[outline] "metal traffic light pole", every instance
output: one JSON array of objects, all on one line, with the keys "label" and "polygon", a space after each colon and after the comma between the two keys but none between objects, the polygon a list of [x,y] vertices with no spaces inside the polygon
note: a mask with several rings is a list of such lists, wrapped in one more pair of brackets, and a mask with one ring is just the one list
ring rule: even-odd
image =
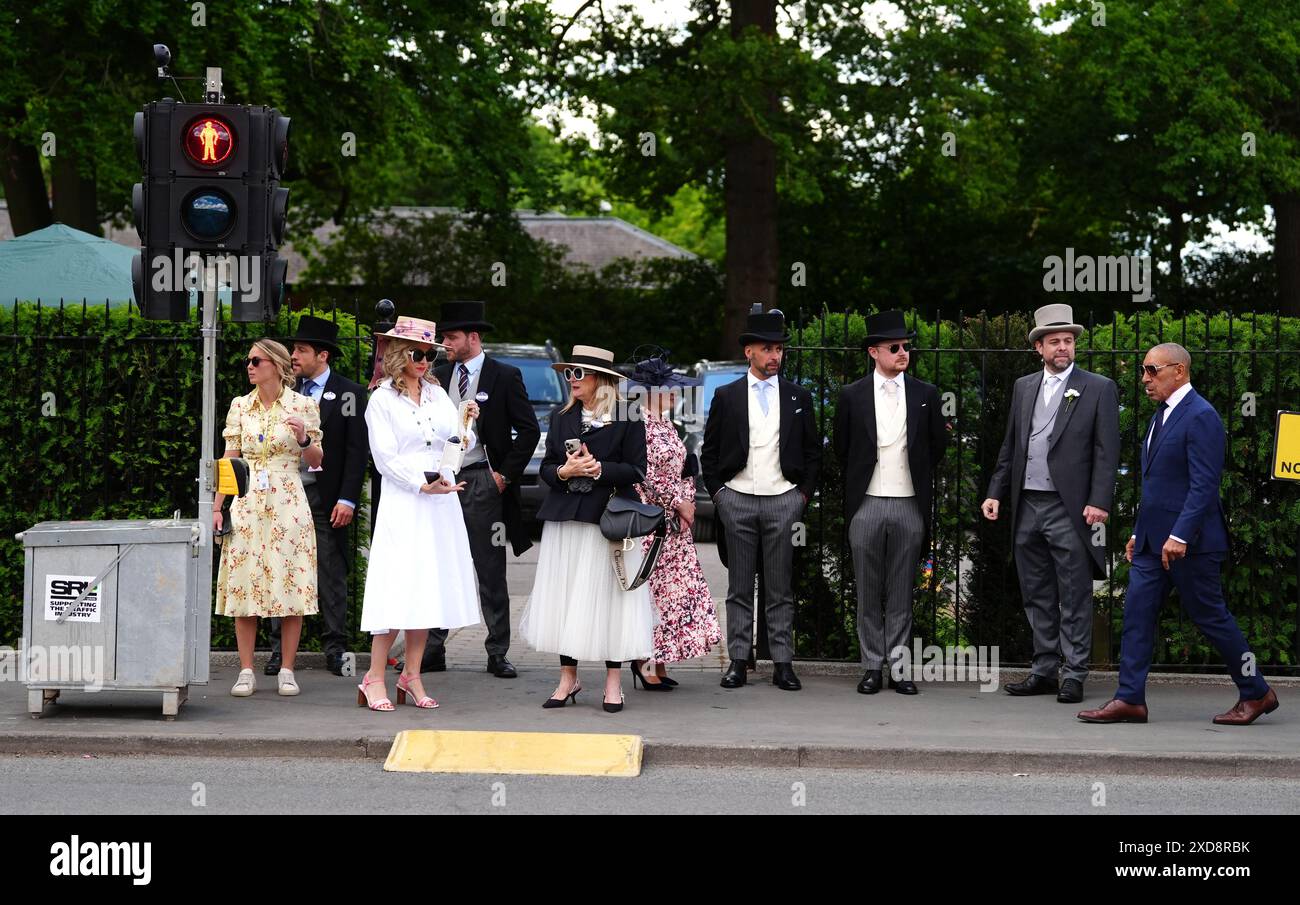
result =
[{"label": "metal traffic light pole", "polygon": [[[214,550],[213,515],[215,488],[216,365],[221,328],[216,267],[204,266],[198,290],[201,300],[200,317],[203,346],[200,455],[198,479],[198,518],[201,534],[199,554],[197,595],[209,614],[213,611],[212,588],[212,563]],[[222,83],[221,68],[208,67],[205,90],[207,102],[222,103]],[[208,645],[206,640],[201,653],[206,654]]]}]

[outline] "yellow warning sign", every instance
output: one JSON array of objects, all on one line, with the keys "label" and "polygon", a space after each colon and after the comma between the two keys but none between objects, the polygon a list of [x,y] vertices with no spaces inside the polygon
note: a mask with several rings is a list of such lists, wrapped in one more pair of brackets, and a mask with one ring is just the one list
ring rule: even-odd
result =
[{"label": "yellow warning sign", "polygon": [[1300,481],[1300,412],[1278,411],[1277,416],[1272,472],[1272,478],[1279,480]]}]

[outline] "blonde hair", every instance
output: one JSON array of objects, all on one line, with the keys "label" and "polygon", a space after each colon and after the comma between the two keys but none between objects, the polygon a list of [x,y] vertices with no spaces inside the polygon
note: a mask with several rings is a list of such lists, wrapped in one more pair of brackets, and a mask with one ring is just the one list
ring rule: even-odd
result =
[{"label": "blonde hair", "polygon": [[271,362],[276,365],[282,387],[292,387],[294,382],[291,357],[288,349],[281,343],[272,339],[264,338],[254,342],[253,347],[262,351]]},{"label": "blonde hair", "polygon": [[[382,373],[384,378],[390,379],[396,392],[403,395],[407,390],[405,375],[405,369],[410,360],[407,354],[408,350],[418,348],[423,344],[395,337],[388,337],[382,361]],[[431,367],[425,371],[424,380],[435,385],[440,385]]]},{"label": "blonde hair", "polygon": [[[620,379],[602,372],[593,371],[589,373],[596,378],[596,387],[590,410],[597,416],[612,416],[616,405],[619,400],[618,389]],[[559,412],[563,413],[569,411],[577,402],[577,398],[571,394],[569,400]]]}]

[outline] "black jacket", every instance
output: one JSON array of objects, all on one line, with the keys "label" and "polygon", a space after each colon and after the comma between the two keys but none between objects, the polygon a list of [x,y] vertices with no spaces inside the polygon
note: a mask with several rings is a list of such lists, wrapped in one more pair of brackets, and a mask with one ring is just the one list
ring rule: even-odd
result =
[{"label": "black jacket", "polygon": [[[551,488],[538,511],[537,519],[544,521],[578,521],[598,523],[612,492],[632,500],[639,500],[635,485],[645,480],[647,462],[645,425],[642,420],[613,421],[597,429],[581,430],[581,406],[576,403],[568,411],[561,413],[562,405],[555,407],[550,418],[545,456],[540,468],[540,478]],[[581,439],[593,456],[601,463],[602,472],[593,489],[586,493],[570,492],[569,483],[557,477],[557,470],[567,459],[563,441],[575,437]]]},{"label": "black jacket", "polygon": [[[709,496],[715,496],[722,486],[745,467],[750,452],[748,401],[748,375],[719,388],[715,393],[705,427],[700,463]],[[823,441],[817,429],[811,392],[795,383],[778,377],[778,392],[780,407],[779,441],[781,470],[786,480],[798,485],[806,501],[810,500],[816,488]]]},{"label": "black jacket", "polygon": [[316,473],[316,485],[324,500],[331,508],[342,498],[360,507],[363,481],[369,459],[369,442],[365,415],[368,393],[363,386],[342,376],[337,369],[331,368],[330,376],[323,389],[319,401],[323,456],[322,471]]},{"label": "black jacket", "polygon": [[[876,390],[874,372],[844,387],[837,403],[833,444],[844,478],[844,502],[846,523],[853,518],[863,501],[877,464],[878,442],[875,403]],[[911,479],[928,540],[933,492],[934,474],[945,452],[949,438],[946,424],[942,416],[939,393],[935,386],[904,374],[904,396],[907,422],[906,435],[907,458]]]},{"label": "black jacket", "polygon": [[[502,474],[509,482],[503,495],[502,512],[508,538],[517,557],[533,545],[521,519],[520,500],[520,481],[540,438],[540,428],[519,369],[486,356],[478,378],[478,392],[487,394],[487,398],[479,403],[480,415],[475,426],[478,442],[484,446],[490,469]],[[449,393],[454,384],[453,364],[449,362],[435,368],[434,375]]]}]

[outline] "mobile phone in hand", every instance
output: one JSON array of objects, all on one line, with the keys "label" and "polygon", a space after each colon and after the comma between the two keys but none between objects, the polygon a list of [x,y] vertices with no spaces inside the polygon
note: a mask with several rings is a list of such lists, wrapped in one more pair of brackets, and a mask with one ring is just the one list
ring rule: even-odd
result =
[{"label": "mobile phone in hand", "polygon": [[578,455],[581,450],[582,444],[580,440],[576,438],[570,438],[565,441],[565,446],[566,452],[570,455]]}]

